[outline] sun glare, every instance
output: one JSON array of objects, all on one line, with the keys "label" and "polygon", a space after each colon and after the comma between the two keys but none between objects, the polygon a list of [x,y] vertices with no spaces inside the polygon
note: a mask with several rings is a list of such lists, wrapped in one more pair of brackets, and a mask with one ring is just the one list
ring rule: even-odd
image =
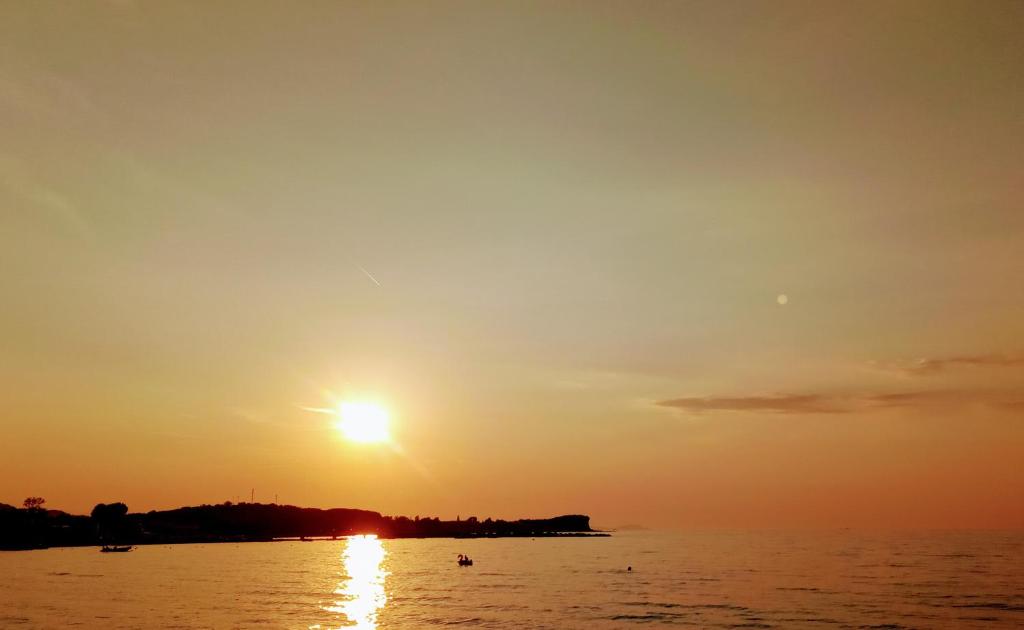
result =
[{"label": "sun glare", "polygon": [[389,425],[389,415],[387,410],[379,404],[368,402],[346,401],[339,404],[337,413],[339,420],[336,426],[346,439],[361,443],[378,443],[390,441]]}]

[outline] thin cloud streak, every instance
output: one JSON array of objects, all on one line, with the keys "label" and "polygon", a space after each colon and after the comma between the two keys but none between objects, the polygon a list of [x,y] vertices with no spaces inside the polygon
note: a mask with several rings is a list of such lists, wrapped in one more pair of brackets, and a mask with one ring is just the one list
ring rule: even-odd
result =
[{"label": "thin cloud streak", "polygon": [[923,376],[937,374],[956,367],[977,368],[1007,368],[1024,367],[1024,356],[1014,356],[994,354],[978,355],[956,356],[937,358],[923,358],[911,363],[873,363],[873,365],[885,371],[889,371],[912,376]]},{"label": "thin cloud streak", "polygon": [[787,415],[852,413],[877,411],[899,408],[912,408],[940,404],[951,406],[977,403],[1007,410],[1019,409],[1024,404],[1018,401],[1019,392],[1010,392],[982,390],[926,390],[880,393],[840,394],[782,394],[766,396],[687,397],[657,401],[654,405],[675,409],[694,414],[709,412],[748,412]]},{"label": "thin cloud streak", "polygon": [[379,287],[381,287],[381,284],[371,273],[361,266],[357,267],[372,281]]},{"label": "thin cloud streak", "polygon": [[691,397],[657,401],[657,406],[670,407],[698,413],[709,411],[746,411],[769,412],[786,414],[835,413],[847,411],[828,397],[819,395],[778,395],[774,396],[714,397]]}]

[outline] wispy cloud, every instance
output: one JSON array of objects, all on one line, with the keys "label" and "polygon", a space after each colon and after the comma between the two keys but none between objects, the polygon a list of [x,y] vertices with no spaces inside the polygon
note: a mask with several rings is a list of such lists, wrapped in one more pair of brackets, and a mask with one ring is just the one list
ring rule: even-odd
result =
[{"label": "wispy cloud", "polygon": [[885,371],[890,371],[913,376],[922,376],[935,374],[959,367],[970,368],[1007,368],[1024,367],[1024,356],[1014,355],[985,354],[931,358],[923,358],[910,362],[896,362],[892,363],[872,362],[873,366]]},{"label": "wispy cloud", "polygon": [[836,394],[825,393],[811,394],[782,394],[772,395],[688,397],[656,401],[656,405],[695,414],[707,412],[746,412],[790,415],[809,414],[867,412],[898,408],[921,408],[939,404],[947,406],[974,404],[981,404],[1004,409],[1016,409],[1024,407],[1017,392],[970,390],[923,390],[876,393]]},{"label": "wispy cloud", "polygon": [[689,397],[658,401],[659,406],[676,408],[692,412],[721,411],[748,411],[792,414],[811,413],[832,413],[848,411],[842,406],[836,404],[836,400],[827,396],[810,394],[806,395],[744,396],[734,397]]},{"label": "wispy cloud", "polygon": [[92,226],[82,208],[64,193],[40,181],[23,162],[10,155],[0,153],[0,191],[8,191],[31,207],[52,220],[63,228],[79,236],[90,238],[94,236]]},{"label": "wispy cloud", "polygon": [[102,109],[96,103],[87,90],[73,80],[56,73],[43,69],[37,69],[32,75],[19,78],[10,75],[0,78],[0,106],[35,114],[56,115],[96,116],[102,114]]}]

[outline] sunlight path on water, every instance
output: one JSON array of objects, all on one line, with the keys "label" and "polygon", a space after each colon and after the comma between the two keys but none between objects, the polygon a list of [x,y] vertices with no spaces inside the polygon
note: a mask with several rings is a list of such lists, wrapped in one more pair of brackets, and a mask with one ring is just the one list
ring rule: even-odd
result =
[{"label": "sunlight path on water", "polygon": [[348,537],[342,557],[347,578],[333,593],[341,598],[331,606],[324,607],[329,612],[336,613],[343,616],[344,626],[361,630],[376,630],[378,611],[386,604],[385,580],[388,573],[382,568],[386,553],[381,541],[374,535]]}]

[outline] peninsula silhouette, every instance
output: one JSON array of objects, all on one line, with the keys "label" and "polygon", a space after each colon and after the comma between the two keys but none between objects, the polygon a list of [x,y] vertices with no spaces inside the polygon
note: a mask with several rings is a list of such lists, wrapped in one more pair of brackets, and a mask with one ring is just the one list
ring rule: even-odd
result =
[{"label": "peninsula silhouette", "polygon": [[451,521],[433,517],[386,516],[374,511],[348,508],[319,509],[276,504],[240,503],[205,504],[168,510],[130,513],[124,503],[98,504],[88,516],[43,508],[43,499],[33,497],[26,500],[22,508],[0,504],[0,549],[14,550],[110,544],[134,545],[221,542],[271,541],[281,539],[329,538],[372,533],[382,538],[436,538],[593,536],[607,535],[591,529],[589,515],[566,515],[540,519],[499,520],[472,517]]}]

